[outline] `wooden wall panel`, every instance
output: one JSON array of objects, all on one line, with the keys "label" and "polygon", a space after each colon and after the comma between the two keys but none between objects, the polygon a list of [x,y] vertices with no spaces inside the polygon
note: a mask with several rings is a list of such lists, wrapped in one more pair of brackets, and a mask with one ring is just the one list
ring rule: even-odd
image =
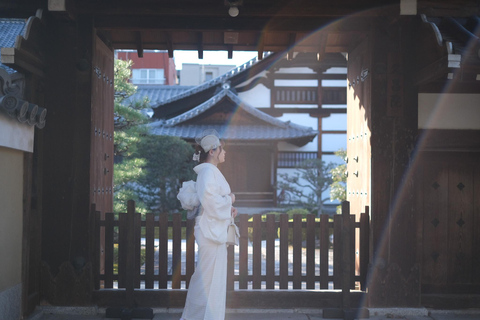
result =
[{"label": "wooden wall panel", "polygon": [[476,266],[478,261],[478,240],[480,236],[478,225],[478,200],[480,196],[480,183],[478,178],[480,155],[475,153],[462,153],[440,152],[422,152],[420,161],[421,191],[420,211],[423,217],[423,232],[422,285],[424,293],[471,293],[478,289],[480,282]]},{"label": "wooden wall panel", "polygon": [[448,171],[439,164],[434,161],[428,161],[422,166],[424,177],[422,187],[425,200],[423,204],[422,212],[424,212],[423,224],[426,235],[423,239],[423,261],[422,265],[423,269],[423,283],[430,283],[445,284],[448,259],[446,242],[441,240],[447,238],[448,230],[448,210],[447,206],[448,192]]}]

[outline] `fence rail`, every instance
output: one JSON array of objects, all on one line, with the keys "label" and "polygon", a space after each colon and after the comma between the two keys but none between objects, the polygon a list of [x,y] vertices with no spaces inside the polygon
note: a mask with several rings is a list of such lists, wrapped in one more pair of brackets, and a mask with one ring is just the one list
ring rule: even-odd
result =
[{"label": "fence rail", "polygon": [[[367,206],[366,212],[359,215],[360,219],[356,222],[356,217],[345,212],[341,215],[321,215],[319,219],[312,215],[308,215],[303,220],[301,215],[295,215],[289,220],[288,214],[274,215],[239,215],[236,220],[240,230],[240,246],[228,248],[227,290],[248,289],[283,289],[298,290],[321,289],[344,289],[343,282],[348,283],[348,289],[356,289],[364,290],[368,263],[369,215]],[[194,220],[182,220],[181,214],[157,214],[148,213],[143,217],[135,211],[135,205],[131,201],[127,213],[120,213],[117,218],[113,213],[105,213],[103,218],[101,213],[92,208],[95,214],[95,248],[100,249],[95,259],[95,289],[135,288],[140,289],[181,289],[188,288],[190,278],[195,269],[196,249],[193,232]],[[355,248],[359,248],[358,255]],[[359,268],[355,268],[356,262]]]}]

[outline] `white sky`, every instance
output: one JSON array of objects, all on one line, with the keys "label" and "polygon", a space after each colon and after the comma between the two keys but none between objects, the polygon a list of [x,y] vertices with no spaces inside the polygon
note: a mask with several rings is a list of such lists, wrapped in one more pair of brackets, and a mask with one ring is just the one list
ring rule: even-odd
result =
[{"label": "white sky", "polygon": [[257,51],[234,51],[232,59],[228,59],[228,55],[227,51],[203,51],[203,59],[198,59],[198,51],[192,51],[174,50],[174,57],[175,65],[177,70],[181,70],[183,63],[207,64],[228,65],[232,65],[239,66],[257,56]]}]

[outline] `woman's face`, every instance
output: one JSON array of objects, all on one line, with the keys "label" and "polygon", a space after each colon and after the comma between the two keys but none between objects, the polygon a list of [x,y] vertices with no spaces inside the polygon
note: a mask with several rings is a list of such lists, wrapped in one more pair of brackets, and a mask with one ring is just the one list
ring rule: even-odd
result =
[{"label": "woman's face", "polygon": [[225,158],[226,152],[222,145],[215,150],[214,158],[215,157],[218,161],[218,163],[222,163],[225,162]]}]

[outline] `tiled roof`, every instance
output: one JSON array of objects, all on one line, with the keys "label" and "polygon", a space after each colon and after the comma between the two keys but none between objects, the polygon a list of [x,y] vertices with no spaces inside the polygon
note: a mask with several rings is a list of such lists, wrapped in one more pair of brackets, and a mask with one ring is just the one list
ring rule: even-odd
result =
[{"label": "tiled roof", "polygon": [[229,98],[237,105],[245,111],[255,117],[271,125],[282,127],[286,127],[285,123],[241,101],[239,97],[231,91],[229,89],[228,84],[226,87],[211,98],[206,101],[198,106],[178,116],[165,121],[165,125],[169,126],[173,126],[194,118],[208,110],[214,106],[222,99],[227,96]]},{"label": "tiled roof", "polygon": [[[204,83],[197,86],[192,87],[191,89],[187,90],[180,94],[172,97],[163,101],[156,106],[157,107],[182,99],[186,97],[194,94],[208,89],[226,82],[231,78],[235,76],[241,72],[246,70],[250,68],[257,63],[261,61],[256,57],[224,74],[210,80]],[[264,59],[268,57],[271,53],[265,53]]]},{"label": "tiled roof", "polygon": [[[26,20],[20,19],[16,19],[0,18],[0,48],[13,47],[16,39],[18,35],[24,35],[25,30]],[[0,67],[7,71],[10,74],[16,72],[15,70],[7,66],[0,63]]]},{"label": "tiled roof", "polygon": [[[284,122],[273,117],[245,103],[234,93],[230,89],[227,82],[221,91],[203,103],[192,109],[176,117],[166,120],[160,120],[149,124],[152,133],[159,135],[177,136],[186,139],[193,139],[204,130],[208,128],[214,128],[220,133],[223,139],[241,141],[255,141],[278,140],[291,141],[296,144],[303,145],[312,140],[319,133],[311,128],[302,126],[289,122]],[[228,123],[211,125],[207,124],[187,124],[186,122],[199,116],[218,104],[223,98],[227,98],[244,111],[262,122],[262,124],[257,124],[233,125]]]},{"label": "tiled roof", "polygon": [[193,139],[206,129],[215,129],[220,135],[222,139],[241,141],[255,141],[278,140],[291,140],[300,139],[305,140],[303,144],[312,140],[317,135],[317,131],[312,130],[311,128],[301,127],[297,125],[288,125],[283,128],[270,126],[254,125],[232,125],[226,124],[220,125],[198,124],[200,125],[189,124],[174,126],[165,126],[160,121],[150,124],[151,132],[157,135],[163,135],[180,137],[186,139]]},{"label": "tiled roof", "polygon": [[154,107],[166,100],[170,99],[175,96],[179,95],[188,90],[189,90],[195,86],[164,85],[137,85],[137,90],[135,94],[126,99],[125,99],[124,103],[130,103],[134,101],[140,101],[147,96],[149,100],[150,107]]}]

